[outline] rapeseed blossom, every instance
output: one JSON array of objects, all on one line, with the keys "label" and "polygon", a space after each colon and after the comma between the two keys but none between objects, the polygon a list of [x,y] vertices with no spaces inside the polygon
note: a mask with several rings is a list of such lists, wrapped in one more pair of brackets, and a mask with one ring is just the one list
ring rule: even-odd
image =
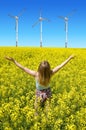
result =
[{"label": "rapeseed blossom", "polygon": [[[86,78],[86,49],[82,49],[54,48],[25,48],[17,47],[19,48],[11,47],[1,47],[0,50],[1,59],[0,60],[0,130],[54,130],[85,130],[86,128],[86,107],[85,109],[86,101],[86,82],[85,84]],[[58,65],[68,57],[68,56],[73,53],[76,55],[75,59],[69,63],[51,79],[50,86],[51,86],[52,94],[51,102],[49,105],[49,101],[47,101],[44,108],[42,108],[39,106],[38,110],[38,114],[36,117],[35,112],[34,106],[35,98],[35,80],[30,76],[20,70],[12,64],[6,61],[4,58],[6,55],[10,56],[14,58],[20,63],[28,68],[35,70],[37,70],[39,63],[44,60],[48,60],[51,66],[51,68],[53,68]]]}]

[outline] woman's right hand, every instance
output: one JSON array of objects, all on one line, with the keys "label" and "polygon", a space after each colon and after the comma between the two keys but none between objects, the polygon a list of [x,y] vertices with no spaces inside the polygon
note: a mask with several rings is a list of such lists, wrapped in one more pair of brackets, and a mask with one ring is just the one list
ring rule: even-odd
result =
[{"label": "woman's right hand", "polygon": [[73,59],[75,56],[76,55],[72,55],[71,54],[70,59]]}]

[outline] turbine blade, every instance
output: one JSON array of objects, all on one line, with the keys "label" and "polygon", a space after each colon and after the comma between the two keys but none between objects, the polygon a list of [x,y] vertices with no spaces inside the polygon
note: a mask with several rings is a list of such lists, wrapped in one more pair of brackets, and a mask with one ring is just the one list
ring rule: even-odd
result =
[{"label": "turbine blade", "polygon": [[33,24],[32,27],[36,26],[39,22],[39,20]]},{"label": "turbine blade", "polygon": [[41,13],[42,11],[40,7],[40,18],[42,16]]},{"label": "turbine blade", "polygon": [[46,21],[50,22],[50,20],[46,18],[42,18],[42,20],[46,20]]},{"label": "turbine blade", "polygon": [[57,16],[60,18],[65,20],[65,17],[61,16]]},{"label": "turbine blade", "polygon": [[15,18],[15,16],[9,14],[7,15],[11,17],[11,18]]},{"label": "turbine blade", "polygon": [[18,17],[20,17],[26,9],[25,7],[24,9],[22,9],[20,13],[19,12]]},{"label": "turbine blade", "polygon": [[76,11],[76,9],[73,9],[75,10],[71,10],[73,11],[67,15],[67,17],[72,16]]}]

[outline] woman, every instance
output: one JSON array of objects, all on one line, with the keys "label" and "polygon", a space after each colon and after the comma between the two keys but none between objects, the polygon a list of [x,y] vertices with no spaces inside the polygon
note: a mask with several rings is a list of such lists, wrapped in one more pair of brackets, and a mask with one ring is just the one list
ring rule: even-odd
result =
[{"label": "woman", "polygon": [[51,70],[50,65],[48,61],[45,61],[41,62],[38,68],[38,71],[35,71],[28,68],[24,67],[15,60],[13,58],[9,57],[5,57],[6,59],[12,62],[21,69],[35,78],[36,82],[36,98],[35,107],[37,106],[37,102],[39,98],[42,106],[43,104],[44,106],[45,101],[49,98],[51,97],[51,91],[49,83],[50,83],[50,80],[52,76],[53,75],[57,72],[65,65],[73,58],[75,57],[72,55],[71,56],[59,65],[55,67],[55,68]]}]

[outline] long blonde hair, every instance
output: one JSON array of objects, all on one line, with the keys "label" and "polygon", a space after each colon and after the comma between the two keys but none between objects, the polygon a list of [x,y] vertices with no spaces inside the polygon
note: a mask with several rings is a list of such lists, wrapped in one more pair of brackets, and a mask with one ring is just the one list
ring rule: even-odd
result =
[{"label": "long blonde hair", "polygon": [[50,65],[48,61],[45,61],[41,62],[38,68],[38,80],[41,85],[47,86],[48,85],[52,74],[52,69],[51,71]]}]

